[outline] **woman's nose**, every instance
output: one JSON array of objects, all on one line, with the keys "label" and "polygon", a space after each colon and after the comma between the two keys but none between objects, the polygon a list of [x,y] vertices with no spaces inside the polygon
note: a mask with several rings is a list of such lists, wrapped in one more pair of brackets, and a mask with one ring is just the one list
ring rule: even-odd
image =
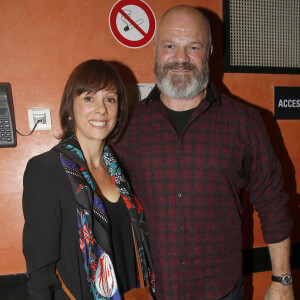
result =
[{"label": "woman's nose", "polygon": [[97,101],[95,105],[95,109],[94,110],[95,112],[101,114],[99,115],[104,115],[108,112],[107,111],[106,107],[103,101],[101,100],[102,101]]}]

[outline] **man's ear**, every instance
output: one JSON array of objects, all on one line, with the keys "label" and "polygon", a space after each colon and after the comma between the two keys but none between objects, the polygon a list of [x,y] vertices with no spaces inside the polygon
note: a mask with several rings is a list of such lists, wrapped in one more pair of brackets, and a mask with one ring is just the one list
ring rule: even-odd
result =
[{"label": "man's ear", "polygon": [[212,55],[213,51],[213,44],[211,44],[210,47],[210,52],[209,50],[210,53],[210,57]]}]

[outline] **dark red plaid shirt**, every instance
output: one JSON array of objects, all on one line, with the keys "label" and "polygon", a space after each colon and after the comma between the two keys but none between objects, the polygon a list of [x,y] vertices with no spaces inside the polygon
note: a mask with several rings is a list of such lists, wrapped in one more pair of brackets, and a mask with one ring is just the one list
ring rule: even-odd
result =
[{"label": "dark red plaid shirt", "polygon": [[213,299],[221,298],[234,288],[235,284],[242,273],[242,251],[241,218],[242,210],[240,198],[241,189],[246,188],[250,193],[250,199],[260,216],[264,238],[267,243],[281,242],[290,235],[292,224],[287,207],[287,197],[283,190],[281,168],[275,155],[261,119],[256,110],[233,100],[227,96],[221,95],[210,85],[206,96],[194,111],[184,131],[178,136],[171,122],[165,107],[160,101],[158,88],[154,89],[149,97],[136,105],[132,119],[123,139],[116,147],[119,157],[128,173],[135,192],[144,207],[149,226],[150,241],[157,283],[157,300]]}]

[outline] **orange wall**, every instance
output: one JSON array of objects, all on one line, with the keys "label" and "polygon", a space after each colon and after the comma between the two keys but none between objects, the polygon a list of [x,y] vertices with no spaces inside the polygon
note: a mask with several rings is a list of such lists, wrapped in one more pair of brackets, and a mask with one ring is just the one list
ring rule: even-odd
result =
[{"label": "orange wall", "polygon": [[[28,159],[34,155],[46,151],[58,141],[54,137],[59,131],[58,110],[63,87],[68,76],[75,66],[86,59],[97,58],[108,60],[116,60],[124,65],[124,70],[133,72],[124,79],[128,83],[151,83],[155,81],[152,70],[153,62],[153,41],[141,49],[130,49],[119,44],[111,34],[108,22],[110,10],[117,0],[91,0],[87,1],[71,0],[33,0],[27,1],[13,0],[0,2],[1,15],[0,24],[1,45],[0,50],[0,82],[10,82],[12,86],[17,130],[22,133],[29,133],[27,108],[43,107],[51,109],[52,125],[53,131],[37,131],[27,137],[17,136],[17,148],[1,148],[0,189],[0,220],[1,224],[0,239],[0,275],[25,272],[25,264],[22,252],[22,229],[23,225],[22,204],[22,177]],[[212,59],[213,78],[223,91],[229,91],[236,97],[267,110],[273,113],[274,86],[298,86],[300,81],[300,75],[244,74],[221,73],[222,45],[221,23],[222,15],[222,0],[195,0],[185,1],[167,0],[163,1],[153,0],[145,0],[151,7],[157,19],[169,8],[175,5],[184,4],[207,8],[212,21],[215,52]],[[269,123],[270,134],[284,166],[289,192],[292,196],[291,205],[294,215],[299,217],[299,187],[295,184],[300,182],[300,152],[299,139],[300,125],[299,121],[278,121],[279,130]],[[254,226],[246,226],[246,232],[245,247],[258,247],[265,246],[261,235],[259,222],[256,213],[253,221],[251,209],[247,217]],[[300,230],[298,220],[293,240],[299,242]]]}]

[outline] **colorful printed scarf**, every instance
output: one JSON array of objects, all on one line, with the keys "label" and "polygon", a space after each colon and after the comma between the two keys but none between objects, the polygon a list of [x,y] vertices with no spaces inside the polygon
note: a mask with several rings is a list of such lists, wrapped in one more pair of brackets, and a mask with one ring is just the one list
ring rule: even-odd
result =
[{"label": "colorful printed scarf", "polygon": [[[74,135],[68,139],[61,141],[54,149],[60,153],[61,162],[70,181],[75,196],[77,212],[77,221],[79,233],[79,244],[83,258],[84,266],[91,291],[95,300],[121,300],[117,282],[111,259],[107,252],[103,249],[104,245],[110,244],[104,234],[96,236],[94,228],[99,225],[106,229],[108,234],[110,225],[102,199],[97,193],[95,186],[89,171],[77,138]],[[142,268],[145,286],[151,288],[155,293],[155,281],[148,241],[148,231],[143,209],[137,199],[133,194],[117,162],[109,148],[106,145],[103,152],[103,158],[112,179],[119,191],[126,205],[133,226],[137,241]],[[141,286],[138,281],[137,286]]]}]

